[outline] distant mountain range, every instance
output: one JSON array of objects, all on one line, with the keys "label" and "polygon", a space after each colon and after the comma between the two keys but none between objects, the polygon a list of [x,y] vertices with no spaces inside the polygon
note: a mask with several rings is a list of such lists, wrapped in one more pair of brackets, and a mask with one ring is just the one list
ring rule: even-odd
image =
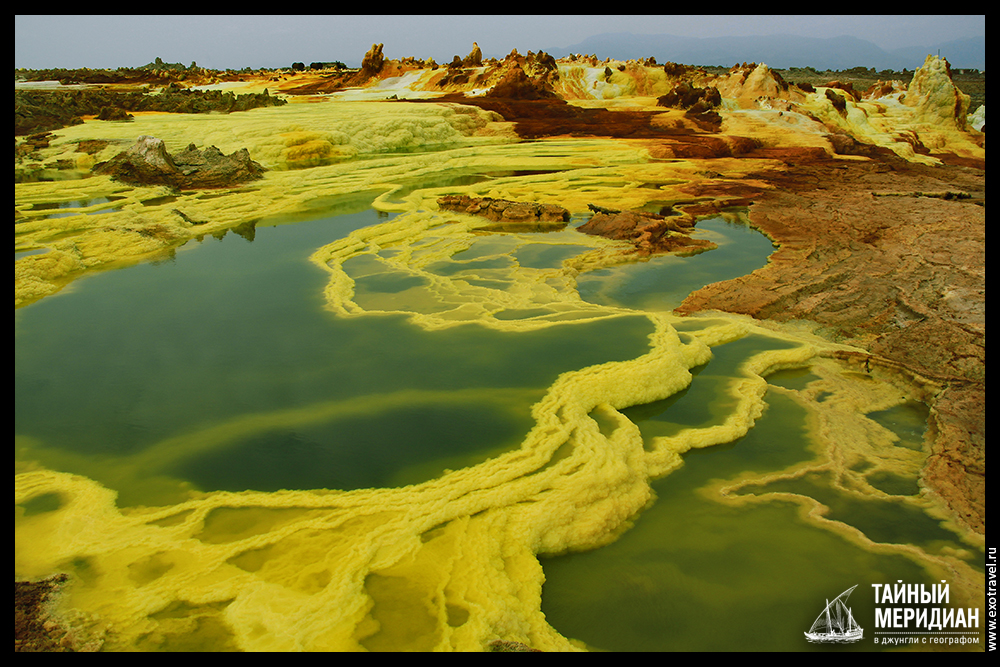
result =
[{"label": "distant mountain range", "polygon": [[849,36],[819,38],[784,35],[737,37],[685,37],[663,34],[604,33],[590,37],[577,44],[542,49],[556,58],[576,54],[593,54],[602,59],[609,58],[622,60],[654,57],[659,64],[670,61],[683,64],[731,66],[743,62],[763,62],[774,68],[811,67],[821,70],[844,70],[859,66],[874,68],[877,72],[887,69],[898,71],[903,69],[914,70],[921,66],[928,54],[944,56],[955,68],[974,68],[985,71],[985,36],[886,51],[869,41]]}]

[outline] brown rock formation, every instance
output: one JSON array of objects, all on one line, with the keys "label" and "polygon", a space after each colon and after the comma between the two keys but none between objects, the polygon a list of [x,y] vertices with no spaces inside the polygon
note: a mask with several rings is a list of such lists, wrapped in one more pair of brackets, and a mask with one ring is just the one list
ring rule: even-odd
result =
[{"label": "brown rock formation", "polygon": [[717,107],[721,102],[721,95],[717,87],[712,86],[704,88],[695,86],[686,81],[678,84],[668,93],[657,100],[658,106],[686,109],[690,109],[698,104],[702,110]]},{"label": "brown rock formation", "polygon": [[669,93],[658,98],[657,105],[662,107],[687,109],[686,117],[694,121],[703,129],[707,131],[717,131],[721,128],[722,118],[714,109],[720,105],[722,100],[720,92],[716,86],[710,86],[705,88],[694,86],[689,82],[683,81],[675,86]]},{"label": "brown rock formation", "polygon": [[833,88],[828,88],[825,92],[826,99],[829,99],[834,108],[843,116],[846,115],[846,101],[845,97],[835,92]]},{"label": "brown rock formation", "polygon": [[34,581],[15,581],[15,652],[90,652],[98,650],[102,643],[98,640],[85,643],[81,634],[51,613],[53,600],[68,579],[68,575],[59,574]]},{"label": "brown rock formation", "polygon": [[578,231],[607,238],[629,241],[633,243],[637,254],[642,255],[670,252],[698,252],[717,247],[712,241],[691,238],[690,234],[694,227],[694,219],[688,216],[669,217],[640,210],[616,211],[590,205],[594,215],[588,222],[578,228]]},{"label": "brown rock formation", "polygon": [[558,96],[548,87],[536,80],[529,77],[520,65],[512,65],[501,80],[484,95],[489,98],[498,98],[520,100],[559,100]]},{"label": "brown rock formation", "polygon": [[258,163],[252,160],[247,149],[244,148],[225,156],[216,146],[210,146],[200,151],[192,143],[185,150],[172,156],[175,164],[183,175],[180,187],[199,188],[224,187],[262,178],[265,169]]},{"label": "brown rock formation", "polygon": [[162,140],[148,136],[141,136],[133,146],[106,162],[100,163],[93,168],[93,173],[108,175],[117,180],[133,185],[166,185],[181,189],[226,187],[261,178],[264,171],[262,166],[250,159],[249,153],[245,148],[226,156],[213,145],[200,152],[192,143],[184,151],[172,156],[168,153]]},{"label": "brown rock formation", "polygon": [[123,109],[112,106],[106,106],[101,108],[101,109],[97,116],[97,120],[118,121],[129,121],[134,120],[134,116]]},{"label": "brown rock formation", "polygon": [[496,222],[513,223],[566,223],[569,219],[569,213],[565,208],[555,205],[530,202],[520,202],[486,197],[482,198],[474,198],[467,195],[448,195],[438,199],[439,208],[445,210],[458,211],[483,217]]},{"label": "brown rock formation", "polygon": [[362,77],[366,78],[377,75],[381,71],[385,61],[383,53],[383,44],[373,44],[371,48],[365,55],[362,60],[361,73]]},{"label": "brown rock formation", "polygon": [[677,77],[691,76],[696,73],[700,73],[704,74],[704,70],[699,69],[689,65],[680,64],[669,61],[663,65],[663,70],[668,76]]},{"label": "brown rock formation", "polygon": [[825,84],[825,87],[832,88],[843,91],[851,101],[857,102],[862,97],[854,88],[852,82],[846,82],[846,83],[835,80]]},{"label": "brown rock formation", "polygon": [[482,66],[482,53],[476,42],[473,42],[473,49],[461,62],[462,67],[478,67]]},{"label": "brown rock formation", "polygon": [[543,51],[539,51],[536,53],[528,52],[528,62],[535,70],[544,71],[546,70],[551,71],[557,70],[558,66],[554,57]]}]

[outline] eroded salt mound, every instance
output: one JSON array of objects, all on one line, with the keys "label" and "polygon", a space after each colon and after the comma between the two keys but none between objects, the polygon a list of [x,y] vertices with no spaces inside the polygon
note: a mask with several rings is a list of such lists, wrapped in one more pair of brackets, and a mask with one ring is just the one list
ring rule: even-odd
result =
[{"label": "eroded salt mound", "polygon": [[915,71],[913,78],[903,99],[903,103],[916,111],[914,121],[937,125],[944,125],[961,130],[965,130],[970,101],[970,96],[961,92],[953,83],[949,64],[946,59],[928,54],[922,67]]}]

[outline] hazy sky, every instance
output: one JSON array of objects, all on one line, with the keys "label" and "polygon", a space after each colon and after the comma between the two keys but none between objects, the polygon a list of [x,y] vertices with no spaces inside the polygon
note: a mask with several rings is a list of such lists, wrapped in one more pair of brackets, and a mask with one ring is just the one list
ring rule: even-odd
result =
[{"label": "hazy sky", "polygon": [[818,37],[854,36],[870,41],[887,50],[908,46],[926,45],[985,34],[985,16],[823,15],[351,15],[336,16],[178,15],[103,16],[99,15],[15,15],[15,68],[109,68],[144,65],[159,57],[166,62],[192,63],[215,69],[288,66],[295,61],[340,61],[355,67],[373,43],[383,43],[386,58],[413,56],[447,62],[455,55],[466,56],[476,40],[485,55],[501,57],[515,48],[522,53],[573,45],[594,34],[620,32],[704,37],[785,34]]}]

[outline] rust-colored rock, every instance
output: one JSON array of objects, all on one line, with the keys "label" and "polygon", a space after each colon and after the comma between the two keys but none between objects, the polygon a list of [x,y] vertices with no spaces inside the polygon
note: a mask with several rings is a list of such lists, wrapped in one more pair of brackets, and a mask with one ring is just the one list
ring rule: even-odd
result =
[{"label": "rust-colored rock", "polygon": [[863,99],[876,99],[900,92],[905,92],[905,87],[900,81],[885,81],[879,80],[870,86],[863,94]]},{"label": "rust-colored rock", "polygon": [[58,574],[32,581],[15,581],[15,652],[90,652],[100,649],[100,641],[85,643],[81,640],[81,634],[67,625],[66,621],[52,614],[53,598],[57,596],[69,577],[65,574]]},{"label": "rust-colored rock", "polygon": [[703,239],[691,238],[690,234],[694,226],[694,220],[687,216],[665,216],[640,210],[614,211],[591,205],[591,210],[596,212],[589,221],[578,228],[580,232],[612,239],[631,241],[634,245],[636,253],[642,255],[671,252],[698,252],[717,247],[713,242]]},{"label": "rust-colored rock", "polygon": [[857,102],[862,97],[854,88],[852,82],[846,82],[846,83],[835,80],[825,84],[825,87],[840,90],[848,96],[851,101]]},{"label": "rust-colored rock", "polygon": [[488,197],[476,198],[465,195],[447,195],[438,199],[438,205],[441,210],[457,211],[479,216],[496,222],[513,223],[565,223],[569,221],[569,212],[564,208],[556,205],[531,202],[519,202]]}]

